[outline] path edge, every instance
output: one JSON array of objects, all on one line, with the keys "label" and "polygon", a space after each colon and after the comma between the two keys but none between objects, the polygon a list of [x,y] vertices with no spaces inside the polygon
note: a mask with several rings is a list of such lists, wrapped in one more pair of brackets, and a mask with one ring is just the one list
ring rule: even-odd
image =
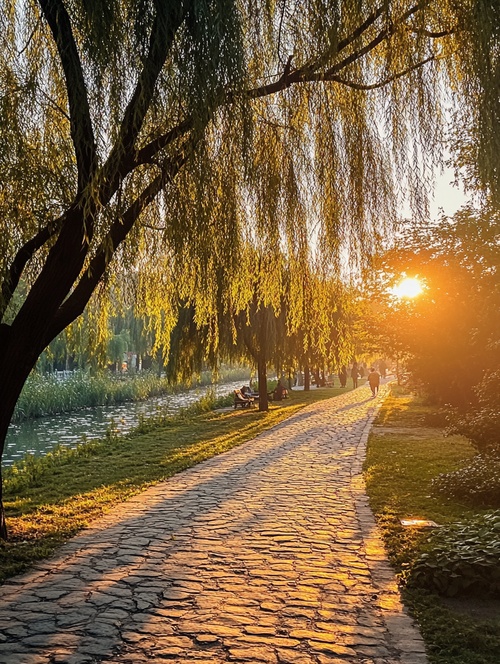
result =
[{"label": "path edge", "polygon": [[401,661],[407,664],[429,664],[423,639],[417,623],[410,616],[408,610],[402,601],[394,570],[389,563],[382,535],[370,506],[363,471],[363,466],[366,456],[368,439],[374,423],[385,400],[390,393],[388,388],[376,401],[361,436],[358,446],[358,452],[352,468],[352,479],[353,495],[356,513],[362,535],[366,562],[375,587],[380,589],[380,593],[373,600],[384,612],[384,618],[389,635],[389,643],[400,652]]}]

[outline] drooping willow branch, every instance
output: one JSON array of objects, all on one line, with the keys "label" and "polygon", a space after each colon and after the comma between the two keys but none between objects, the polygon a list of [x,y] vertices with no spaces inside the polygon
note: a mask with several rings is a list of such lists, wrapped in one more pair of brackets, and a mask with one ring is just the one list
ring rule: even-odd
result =
[{"label": "drooping willow branch", "polygon": [[381,81],[371,84],[362,84],[347,80],[338,76],[332,76],[327,79],[321,79],[339,83],[353,89],[366,91],[378,89],[386,86],[393,82],[422,67],[426,64],[437,59],[434,55],[427,58]]},{"label": "drooping willow branch", "polygon": [[176,3],[165,3],[157,2],[157,11],[150,38],[149,52],[139,79],[124,114],[116,142],[102,170],[101,179],[104,183],[109,182],[116,182],[117,175],[122,172],[130,154],[134,149],[137,139],[152,101],[157,81],[173,43],[176,34],[186,15],[187,2],[184,9]]},{"label": "drooping willow branch", "polygon": [[[165,10],[166,14],[161,16],[157,15],[150,39],[150,50],[135,90],[125,112],[118,138],[104,166],[88,186],[89,195],[96,211],[107,205],[126,176],[141,164],[152,163],[159,154],[193,129],[194,121],[189,115],[176,126],[136,151],[134,146],[154,92],[155,85],[176,31],[184,19],[185,13]],[[238,97],[254,99],[275,94],[294,84],[319,81],[330,81],[361,90],[371,90],[385,86],[431,61],[432,57],[417,63],[381,81],[371,84],[364,84],[337,76],[340,72],[375,49],[378,45],[392,36],[397,28],[428,4],[430,0],[426,0],[413,6],[398,18],[387,25],[369,42],[323,72],[317,71],[365,34],[383,14],[386,5],[381,5],[371,14],[348,36],[339,42],[334,49],[329,49],[312,61],[292,71],[290,57],[281,77],[273,83],[248,90],[241,93],[225,93],[221,91],[219,107],[235,103]],[[18,252],[2,288],[4,303],[9,301],[25,266],[36,250],[62,228],[63,216],[26,243]],[[53,22],[55,12],[65,10],[60,0],[40,0]],[[92,216],[85,229],[87,245],[91,241],[93,220]],[[433,39],[448,35],[450,31],[432,33]],[[57,36],[62,28],[58,25],[54,27]],[[72,58],[65,66],[76,66]],[[70,119],[75,122],[73,114]]]},{"label": "drooping willow branch", "polygon": [[46,345],[81,314],[96,287],[104,274],[109,262],[109,257],[113,255],[118,247],[123,242],[141,214],[155,199],[168,183],[172,181],[190,157],[201,136],[201,132],[197,132],[187,139],[182,149],[173,157],[165,159],[161,167],[161,171],[149,184],[121,216],[114,221],[107,235],[100,244],[86,271],[82,276],[77,286],[56,313],[47,333]]},{"label": "drooping willow branch", "polygon": [[7,274],[2,283],[1,290],[2,297],[0,301],[0,321],[1,321],[17,287],[23,271],[27,264],[32,258],[34,254],[60,230],[64,219],[64,215],[49,223],[19,249],[14,258],[11,264]]},{"label": "drooping willow branch", "polygon": [[75,152],[78,171],[78,190],[83,191],[97,164],[96,146],[92,124],[87,93],[82,66],[73,34],[70,20],[62,0],[39,0],[39,4],[51,30],[58,52],[65,77],[69,108],[71,134]]}]

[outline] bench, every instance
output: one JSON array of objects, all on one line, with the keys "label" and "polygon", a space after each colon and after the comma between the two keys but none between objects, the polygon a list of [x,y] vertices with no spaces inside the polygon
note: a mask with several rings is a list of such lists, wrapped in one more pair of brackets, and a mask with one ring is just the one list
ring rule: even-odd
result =
[{"label": "bench", "polygon": [[246,407],[250,407],[254,405],[254,397],[247,397],[243,395],[240,389],[236,389],[234,392],[234,408],[236,409],[239,404],[242,408]]}]

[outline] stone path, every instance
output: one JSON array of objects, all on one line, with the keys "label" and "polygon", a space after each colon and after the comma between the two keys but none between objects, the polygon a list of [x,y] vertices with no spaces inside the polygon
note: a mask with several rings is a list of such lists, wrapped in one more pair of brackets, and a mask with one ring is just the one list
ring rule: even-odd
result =
[{"label": "stone path", "polygon": [[0,663],[5,664],[75,664],[124,662],[132,664],[169,661],[203,664],[223,662],[305,664],[425,664],[426,659],[422,640],[401,605],[395,579],[386,559],[364,492],[361,470],[368,430],[385,391],[374,401],[367,386],[339,397],[311,405],[269,431],[235,449],[192,468],[126,502],[63,547],[58,556],[0,587]]}]

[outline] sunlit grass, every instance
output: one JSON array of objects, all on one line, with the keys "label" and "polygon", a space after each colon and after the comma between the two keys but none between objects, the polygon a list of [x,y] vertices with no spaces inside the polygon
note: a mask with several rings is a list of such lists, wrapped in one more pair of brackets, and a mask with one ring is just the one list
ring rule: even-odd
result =
[{"label": "sunlit grass", "polygon": [[235,447],[275,425],[309,403],[345,393],[346,390],[326,388],[317,390],[292,392],[291,397],[278,405],[272,404],[268,413],[260,413],[257,409],[217,411],[191,416],[172,418],[163,426],[144,433],[98,442],[93,441],[75,451],[61,451],[44,460],[29,462],[29,477],[14,477],[6,482],[4,496],[10,539],[8,543],[0,545],[0,579],[4,579],[26,569],[34,561],[50,555],[60,544],[117,504],[150,486],[198,463]]},{"label": "sunlit grass", "polygon": [[[364,465],[367,490],[371,505],[383,534],[389,557],[398,572],[417,556],[427,534],[425,530],[401,527],[399,520],[402,516],[430,519],[442,525],[461,520],[480,512],[465,506],[455,500],[433,495],[430,484],[432,479],[441,473],[455,469],[474,454],[474,449],[468,441],[458,436],[444,437],[443,429],[426,426],[428,422],[439,421],[439,414],[430,406],[411,395],[405,394],[396,388],[384,403],[368,443],[367,457]],[[405,600],[420,623],[432,664],[497,664],[500,650],[500,615],[491,614],[490,621],[479,621],[451,611],[442,602],[438,596],[422,591],[405,591]]]}]

